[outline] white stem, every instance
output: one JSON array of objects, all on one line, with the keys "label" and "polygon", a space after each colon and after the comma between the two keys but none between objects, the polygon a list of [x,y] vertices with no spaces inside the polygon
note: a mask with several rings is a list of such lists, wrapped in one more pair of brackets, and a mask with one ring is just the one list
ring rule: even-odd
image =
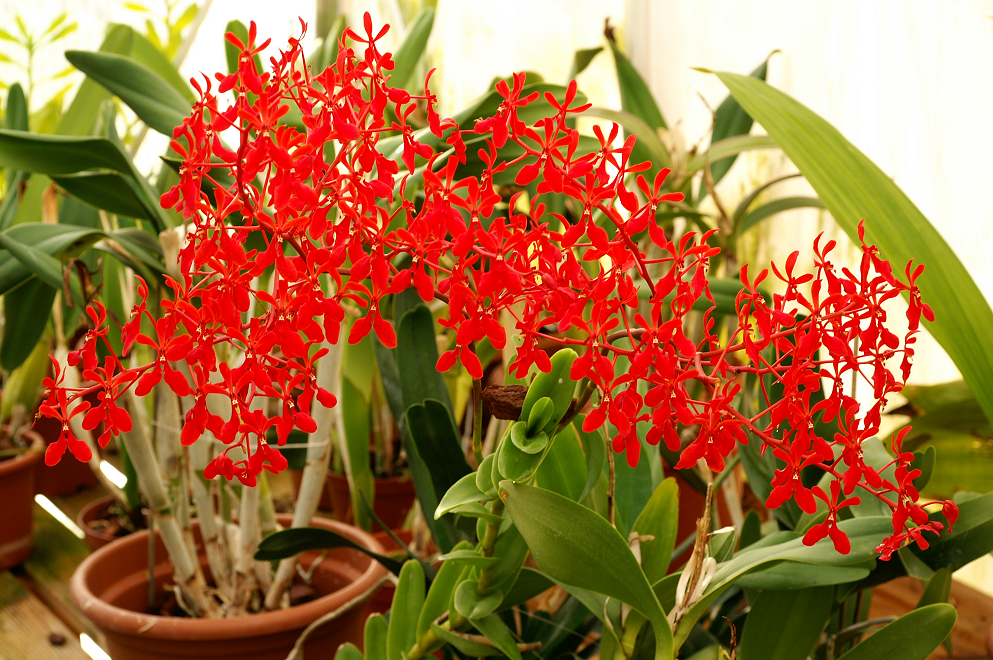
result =
[{"label": "white stem", "polygon": [[198,615],[215,618],[220,614],[217,605],[207,594],[205,581],[197,559],[189,553],[179,526],[172,514],[162,477],[147,431],[147,421],[142,402],[128,389],[128,405],[134,422],[131,432],[122,434],[125,446],[130,456],[138,477],[139,486],[146,497],[157,527],[174,567],[176,581],[182,592],[185,601]]},{"label": "white stem", "polygon": [[[308,436],[307,462],[304,469],[292,523],[292,527],[308,526],[316,512],[324,486],[330,458],[330,445],[331,429],[336,425],[337,411],[325,407],[315,400],[312,405],[312,415],[317,425],[317,430]],[[342,346],[340,341],[337,345],[324,345],[330,350],[318,363],[316,377],[318,386],[340,395],[340,373]],[[292,582],[297,563],[297,556],[280,561],[275,577],[266,597],[265,604],[266,609],[276,609],[280,607],[283,593]]]}]

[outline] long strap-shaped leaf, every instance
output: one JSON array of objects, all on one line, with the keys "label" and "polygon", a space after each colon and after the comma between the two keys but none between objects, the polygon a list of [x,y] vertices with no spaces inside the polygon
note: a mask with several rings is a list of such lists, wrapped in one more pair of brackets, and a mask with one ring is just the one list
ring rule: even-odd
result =
[{"label": "long strap-shaped leaf", "polygon": [[717,73],[719,77],[742,106],[768,133],[805,176],[840,226],[855,240],[859,221],[866,219],[866,241],[878,246],[883,257],[891,261],[899,271],[911,259],[928,267],[919,283],[923,298],[933,309],[936,319],[927,328],[952,359],[976,394],[987,416],[993,420],[993,345],[988,340],[989,329],[993,327],[993,312],[968,272],[938,232],[902,191],[874,164],[825,120],[786,94],[754,78],[730,73]]}]

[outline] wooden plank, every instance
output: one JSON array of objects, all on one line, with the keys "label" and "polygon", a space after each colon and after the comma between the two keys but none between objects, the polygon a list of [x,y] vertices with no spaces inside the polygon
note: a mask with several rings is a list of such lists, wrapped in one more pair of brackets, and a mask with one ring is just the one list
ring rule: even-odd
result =
[{"label": "wooden plank", "polygon": [[80,646],[79,638],[16,578],[7,570],[0,573],[0,655],[6,660],[91,660]]},{"label": "wooden plank", "polygon": [[89,547],[39,506],[35,503],[34,518],[34,550],[19,570],[36,597],[46,605],[76,635],[85,632],[100,645],[102,637],[99,631],[76,607],[72,601],[69,589],[69,581],[76,568],[89,554]]},{"label": "wooden plank", "polygon": [[[942,646],[929,657],[933,659],[954,657],[979,660],[991,657],[987,648],[987,636],[993,623],[993,598],[953,580],[949,603],[956,607],[958,618],[952,633],[953,656],[949,656]],[[900,616],[914,609],[923,593],[923,586],[919,580],[909,577],[903,577],[874,588],[870,610],[870,618],[886,616]]]}]

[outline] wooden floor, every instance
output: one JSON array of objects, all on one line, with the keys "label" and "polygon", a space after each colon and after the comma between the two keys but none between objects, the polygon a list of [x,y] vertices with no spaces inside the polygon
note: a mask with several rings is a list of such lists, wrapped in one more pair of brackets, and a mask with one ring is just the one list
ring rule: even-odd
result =
[{"label": "wooden floor", "polygon": [[[22,565],[0,573],[0,660],[89,660],[90,656],[82,650],[79,636],[83,632],[100,645],[102,636],[73,605],[69,594],[68,583],[72,573],[89,551],[84,543],[36,504],[34,514],[34,550],[30,558]],[[953,582],[950,601],[960,613],[952,635],[952,656],[940,647],[931,657],[964,660],[993,659],[987,652],[986,639],[993,621],[993,599],[960,583]],[[923,591],[920,582],[912,578],[903,578],[874,589],[870,617],[905,614],[914,608]],[[85,504],[104,495],[103,489],[97,486],[68,497],[51,498],[72,520]],[[291,487],[283,483],[273,483],[273,492]]]}]

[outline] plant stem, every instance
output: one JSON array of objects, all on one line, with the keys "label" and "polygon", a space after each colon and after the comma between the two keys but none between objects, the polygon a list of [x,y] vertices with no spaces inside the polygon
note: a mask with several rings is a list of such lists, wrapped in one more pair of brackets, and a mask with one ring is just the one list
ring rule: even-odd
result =
[{"label": "plant stem", "polygon": [[616,482],[615,465],[612,447],[608,446],[606,451],[608,462],[608,470],[609,474],[607,495],[608,515],[608,520],[612,527],[615,523],[615,488]]},{"label": "plant stem", "polygon": [[[173,563],[176,581],[185,601],[197,615],[215,618],[219,615],[219,608],[207,594],[205,580],[198,561],[189,553],[178,524],[173,516],[166,491],[152,445],[146,432],[147,420],[142,402],[134,395],[133,391],[128,390],[128,404],[134,423],[131,431],[122,434],[125,447],[132,459],[140,486],[148,502],[152,517],[159,527],[162,540]],[[150,536],[150,544],[155,541]]]},{"label": "plant stem", "polygon": [[[324,408],[316,399],[312,406],[312,414],[318,429],[308,437],[307,461],[303,473],[293,519],[292,527],[307,526],[316,512],[324,486],[330,458],[330,444],[331,430],[335,426],[337,414],[333,409]],[[340,342],[335,345],[328,345],[329,353],[319,361],[316,372],[317,385],[340,394],[340,366],[342,347]],[[265,609],[278,609],[282,600],[282,595],[292,581],[297,563],[297,556],[281,560],[265,600]]]},{"label": "plant stem", "polygon": [[473,388],[473,439],[472,443],[473,453],[477,467],[483,462],[482,441],[482,379],[473,379],[472,390]]}]

